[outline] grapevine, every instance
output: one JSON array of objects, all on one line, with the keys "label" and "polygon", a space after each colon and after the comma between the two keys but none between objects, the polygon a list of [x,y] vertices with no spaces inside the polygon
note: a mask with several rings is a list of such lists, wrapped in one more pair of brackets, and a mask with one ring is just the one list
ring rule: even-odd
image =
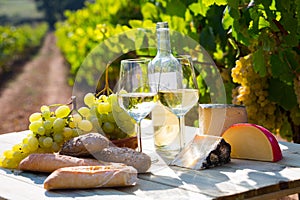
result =
[{"label": "grapevine", "polygon": [[0,26],[0,74],[4,72],[9,70],[10,65],[15,61],[25,57],[25,56],[30,54],[31,50],[39,46],[41,42],[41,40],[44,36],[48,29],[48,26],[44,23],[34,26],[24,25],[15,27],[7,26]]},{"label": "grapevine", "polygon": [[[171,29],[188,35],[196,40],[204,47],[214,60],[223,77],[227,95],[227,102],[245,105],[249,114],[249,121],[266,126],[276,134],[280,133],[283,138],[290,140],[294,136],[298,135],[294,141],[300,143],[299,124],[300,106],[299,93],[299,82],[300,64],[299,47],[300,8],[298,0],[292,0],[284,3],[280,0],[272,0],[266,1],[256,0],[230,1],[226,0],[200,1],[187,1],[169,0],[134,2],[128,8],[135,8],[136,12],[140,12],[142,19],[133,17],[123,18],[124,10],[131,14],[131,10],[127,10],[127,3],[123,0],[116,3],[97,0],[94,4],[90,4],[85,8],[73,13],[67,11],[66,21],[58,24],[56,33],[60,47],[71,67],[71,73],[75,74],[84,58],[91,49],[107,38],[130,29],[144,27],[151,27],[158,21],[168,21]],[[235,63],[237,58],[239,63],[245,59],[248,64],[247,68],[253,76],[240,77],[238,73],[233,77],[229,77],[227,72],[234,68],[243,68],[243,64],[239,67]],[[201,102],[210,103],[210,92],[208,87],[200,87]],[[116,51],[120,52],[127,47],[113,46],[107,46],[108,54]],[[140,38],[140,42],[148,42],[149,46],[156,45],[151,38]],[[198,84],[203,85],[200,79],[198,75]],[[88,73],[93,73],[92,69],[88,69]],[[108,12],[103,13],[100,8]],[[153,56],[149,54],[144,56]],[[246,80],[238,80],[242,78]]]},{"label": "grapevine", "polygon": [[239,105],[244,105],[246,108],[249,122],[258,124],[262,125],[271,130],[275,133],[279,133],[280,128],[282,124],[282,121],[278,120],[278,115],[275,115],[276,109],[276,104],[272,102],[268,99],[268,86],[267,77],[262,77],[258,74],[254,72],[253,65],[252,55],[248,55],[237,60],[235,66],[232,70],[232,77],[234,82],[240,84],[240,86],[236,87],[232,93],[233,97],[233,103]]}]

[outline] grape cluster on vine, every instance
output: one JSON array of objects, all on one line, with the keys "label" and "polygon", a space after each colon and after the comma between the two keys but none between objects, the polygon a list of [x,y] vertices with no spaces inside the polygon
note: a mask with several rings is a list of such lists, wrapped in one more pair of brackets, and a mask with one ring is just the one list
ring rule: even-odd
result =
[{"label": "grape cluster on vine", "polygon": [[248,55],[243,57],[236,61],[236,65],[232,70],[232,74],[233,82],[241,84],[233,90],[232,95],[233,99],[233,103],[239,105],[244,105],[246,108],[249,122],[250,122],[262,125],[271,130],[275,133],[278,133],[283,122],[283,118],[278,109],[276,109],[276,104],[268,99],[268,84],[267,77],[261,77],[259,74],[255,73],[253,66],[252,55]]}]

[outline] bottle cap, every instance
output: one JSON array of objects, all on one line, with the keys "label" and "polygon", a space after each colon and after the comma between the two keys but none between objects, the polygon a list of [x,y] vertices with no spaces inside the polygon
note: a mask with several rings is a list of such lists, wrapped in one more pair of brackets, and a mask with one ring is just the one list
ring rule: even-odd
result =
[{"label": "bottle cap", "polygon": [[157,22],[156,27],[157,29],[162,28],[168,28],[168,22]]}]

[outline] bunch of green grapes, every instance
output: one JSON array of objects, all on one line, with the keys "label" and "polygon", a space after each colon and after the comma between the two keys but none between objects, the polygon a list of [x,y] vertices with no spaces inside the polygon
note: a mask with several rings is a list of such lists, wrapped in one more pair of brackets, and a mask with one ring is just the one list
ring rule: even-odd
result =
[{"label": "bunch of green grapes", "polygon": [[[48,106],[41,106],[40,112],[37,112],[30,115],[29,120],[30,121],[29,128],[30,132],[21,142],[13,146],[12,149],[4,151],[0,159],[0,166],[7,168],[16,168],[22,159],[32,153],[43,153],[58,152],[65,141],[82,133],[88,132],[92,130],[92,123],[79,115],[80,110],[74,114],[68,105]],[[53,107],[57,108],[53,111],[51,111],[52,106]]]},{"label": "bunch of green grapes", "polygon": [[268,86],[267,77],[262,77],[254,71],[252,59],[252,55],[248,55],[243,57],[236,61],[236,66],[232,70],[232,74],[233,82],[240,84],[241,85],[233,90],[232,95],[233,99],[233,103],[239,105],[244,105],[246,108],[249,122],[250,122],[262,125],[274,132],[278,133],[283,122],[282,117],[279,110],[276,109],[276,104],[268,99]]},{"label": "bunch of green grapes", "polygon": [[79,111],[84,108],[86,111],[89,110],[89,116],[86,116],[88,120],[92,122],[94,130],[98,132],[103,132],[107,138],[113,140],[117,139],[121,139],[132,136],[135,132],[135,123],[133,119],[128,115],[128,113],[121,108],[118,103],[116,94],[112,94],[108,96],[101,95],[97,99],[93,93],[87,93],[84,98],[84,102],[87,107],[83,107],[77,111],[81,112]]},{"label": "bunch of green grapes", "polygon": [[13,169],[18,167],[20,161],[32,153],[47,153],[58,152],[66,141],[76,136],[90,132],[97,132],[102,133],[111,140],[124,138],[132,136],[135,132],[135,122],[119,105],[115,93],[109,96],[101,95],[98,99],[91,93],[85,94],[84,101],[86,105],[78,109],[75,107],[72,111],[68,105],[62,105],[42,106],[39,112],[34,113],[30,115],[29,120],[30,121],[29,128],[30,132],[21,142],[15,145],[9,150],[4,151],[0,159],[0,167],[9,168]]}]

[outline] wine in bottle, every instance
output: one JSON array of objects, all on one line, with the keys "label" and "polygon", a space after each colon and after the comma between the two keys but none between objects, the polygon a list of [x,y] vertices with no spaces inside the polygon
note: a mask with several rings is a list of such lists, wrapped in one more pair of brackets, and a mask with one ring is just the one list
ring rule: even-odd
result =
[{"label": "wine in bottle", "polygon": [[[179,77],[179,73],[182,69],[180,64],[177,59],[173,55],[171,49],[169,28],[167,22],[158,22],[156,27],[157,41],[157,53],[153,60],[149,64],[149,78],[154,84],[158,91],[163,91],[170,90],[178,88],[178,85],[183,83],[182,82]],[[172,112],[168,110],[160,103],[152,110],[152,116],[154,128],[154,142],[157,149],[159,150],[177,153],[179,149],[180,145],[179,137],[178,120],[176,116]]]}]

